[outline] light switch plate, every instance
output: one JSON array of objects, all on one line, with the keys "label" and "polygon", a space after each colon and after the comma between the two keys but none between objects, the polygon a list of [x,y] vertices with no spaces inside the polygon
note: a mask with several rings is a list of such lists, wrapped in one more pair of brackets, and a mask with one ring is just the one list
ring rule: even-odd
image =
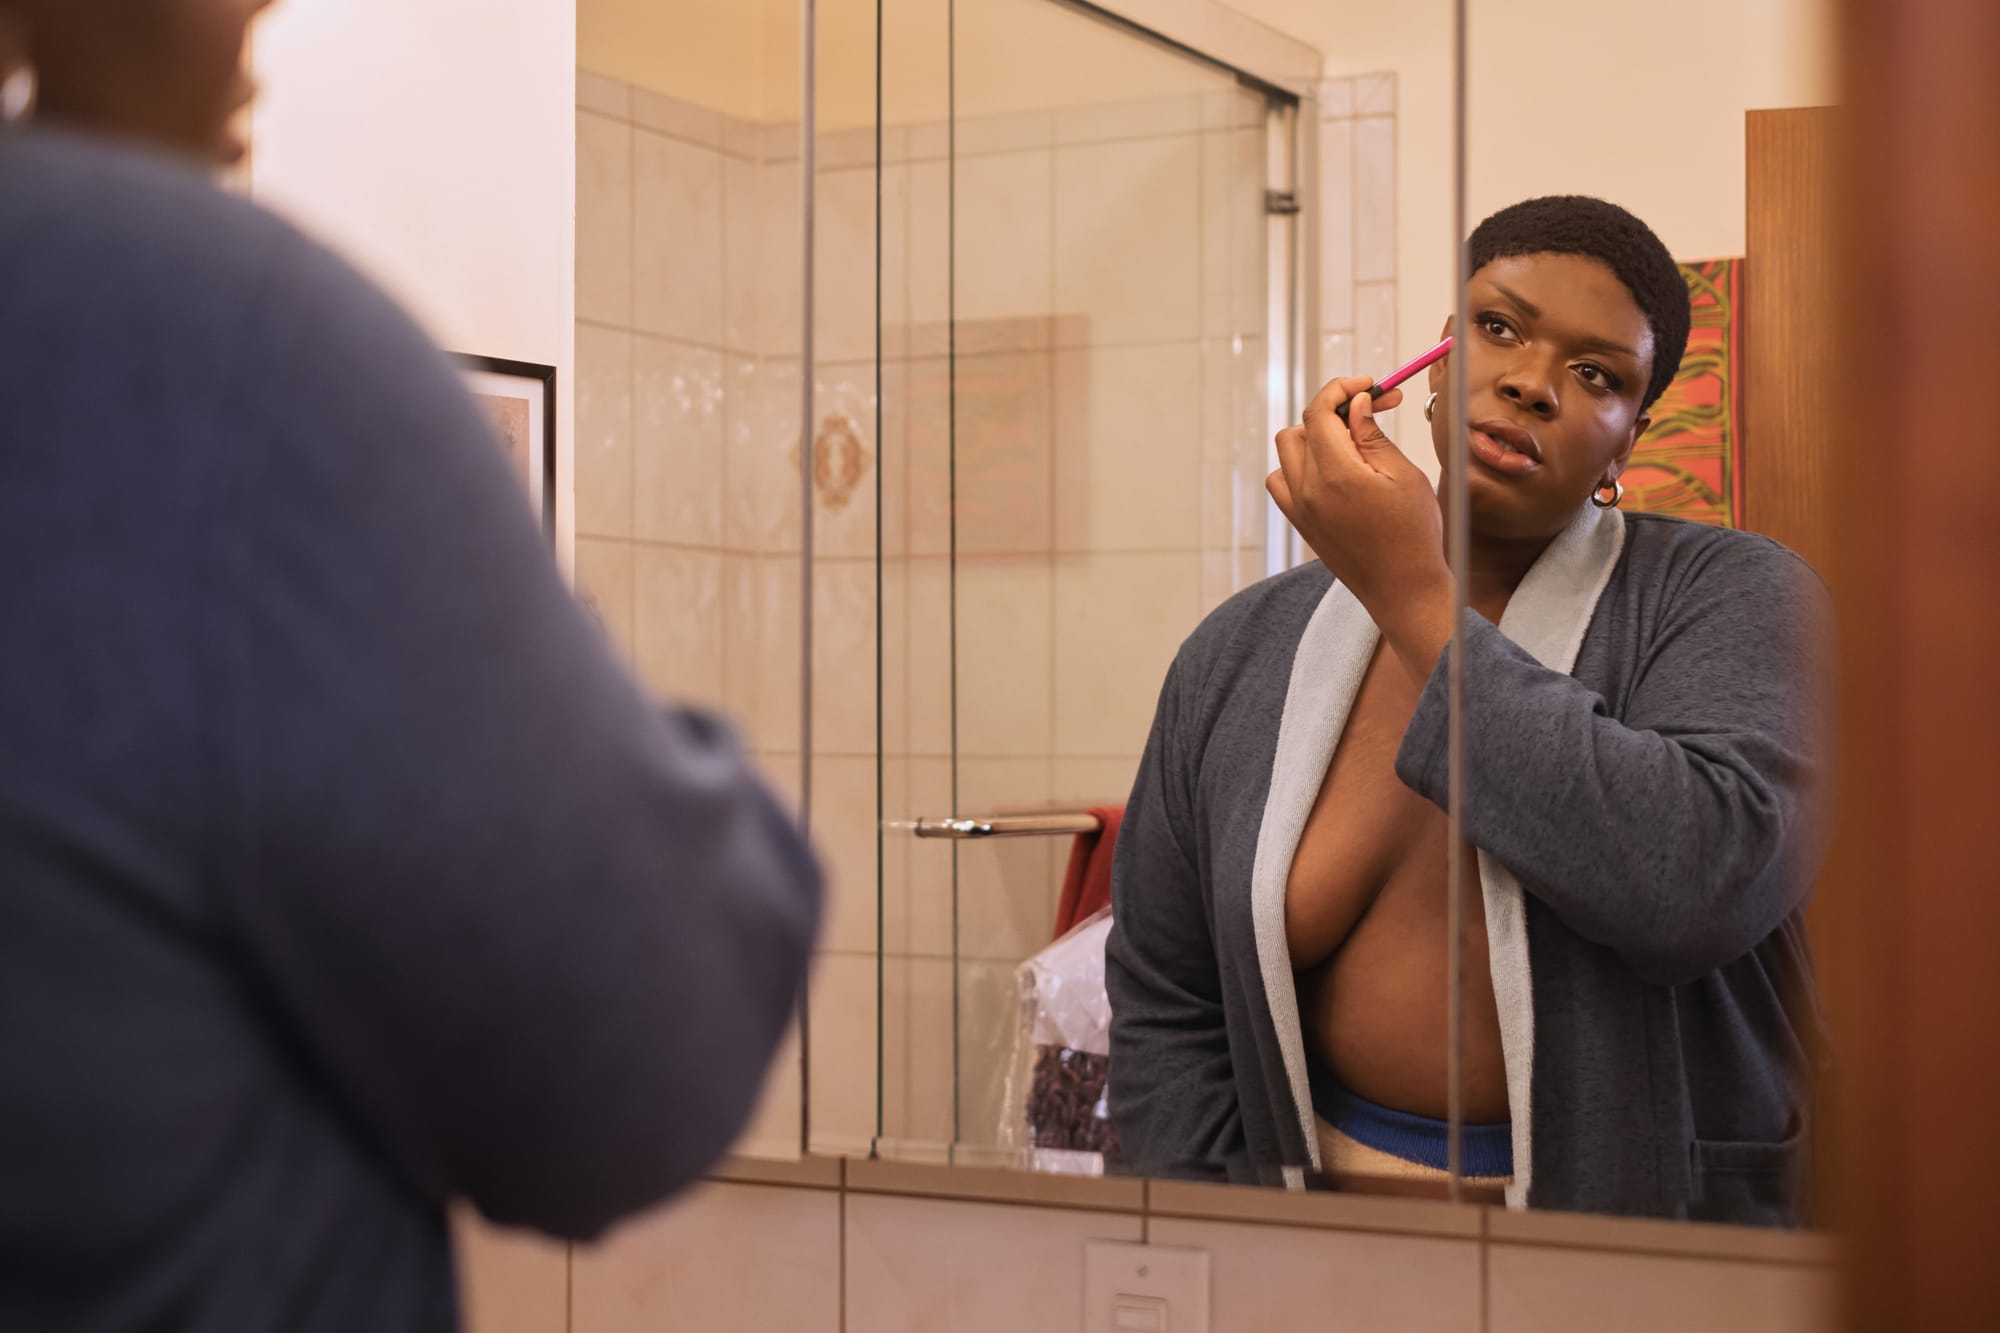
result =
[{"label": "light switch plate", "polygon": [[1206,1251],[1121,1243],[1092,1241],[1086,1243],[1084,1333],[1210,1333],[1210,1257]]}]

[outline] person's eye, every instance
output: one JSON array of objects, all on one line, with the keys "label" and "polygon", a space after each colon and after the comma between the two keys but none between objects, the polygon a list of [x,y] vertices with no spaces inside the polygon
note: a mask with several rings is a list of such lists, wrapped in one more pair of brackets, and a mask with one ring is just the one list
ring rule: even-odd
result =
[{"label": "person's eye", "polygon": [[1513,328],[1505,318],[1488,311],[1478,316],[1475,322],[1482,331],[1497,339],[1510,338],[1513,334]]},{"label": "person's eye", "polygon": [[1615,391],[1619,384],[1618,378],[1602,367],[1592,363],[1583,363],[1577,369],[1578,375],[1593,388],[1602,390]]}]

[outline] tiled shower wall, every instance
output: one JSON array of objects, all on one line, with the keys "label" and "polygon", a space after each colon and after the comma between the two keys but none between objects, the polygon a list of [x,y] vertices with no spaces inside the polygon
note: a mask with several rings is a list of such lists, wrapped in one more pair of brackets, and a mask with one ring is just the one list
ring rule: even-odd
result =
[{"label": "tiled shower wall", "polygon": [[[1395,211],[1396,81],[1391,73],[1322,82],[1317,89],[1320,183],[1320,368],[1324,377],[1386,373],[1422,349],[1398,339]],[[1402,437],[1397,421],[1421,423],[1420,413],[1399,411],[1383,415],[1384,428],[1433,477],[1437,467],[1427,437]],[[1420,379],[1405,389],[1419,407],[1425,395]],[[1425,339],[1431,330],[1409,330],[1412,339]]]},{"label": "tiled shower wall", "polygon": [[[955,180],[944,126],[887,127],[881,140],[881,356],[877,361],[875,132],[826,135],[819,141],[815,492],[814,830],[834,892],[813,992],[813,1135],[821,1149],[865,1149],[876,1132],[879,1067],[884,1136],[905,1141],[993,1140],[1017,963],[1047,940],[1065,848],[1048,839],[964,849],[954,903],[950,847],[885,832],[877,913],[877,754],[889,820],[945,814],[959,812],[1123,801],[1168,659],[1203,613],[1262,573],[1265,456],[1262,100],[1238,91],[1148,102],[960,121]],[[584,72],[579,72],[577,550],[578,579],[645,680],[664,694],[726,708],[777,785],[795,791],[799,764],[798,194],[796,126],[744,123]],[[1329,120],[1322,211],[1350,214],[1322,281],[1330,335],[1388,346],[1395,301],[1377,244],[1392,235],[1387,116]],[[796,1053],[781,1058],[745,1152],[797,1150]],[[1383,80],[1327,85],[1330,112],[1380,111]],[[958,606],[955,676],[950,612],[955,538]],[[881,709],[876,694],[878,604],[883,625]],[[876,486],[884,495],[877,567]]]}]

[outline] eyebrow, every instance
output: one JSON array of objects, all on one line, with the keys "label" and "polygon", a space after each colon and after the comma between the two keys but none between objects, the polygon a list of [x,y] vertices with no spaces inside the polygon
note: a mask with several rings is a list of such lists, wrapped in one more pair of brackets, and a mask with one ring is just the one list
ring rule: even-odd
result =
[{"label": "eyebrow", "polygon": [[[1635,361],[1640,360],[1639,354],[1632,348],[1601,337],[1587,337],[1578,344],[1583,348],[1605,351],[1626,356]],[[1544,311],[1515,291],[1499,282],[1493,282],[1494,288],[1530,318],[1541,318]]]}]

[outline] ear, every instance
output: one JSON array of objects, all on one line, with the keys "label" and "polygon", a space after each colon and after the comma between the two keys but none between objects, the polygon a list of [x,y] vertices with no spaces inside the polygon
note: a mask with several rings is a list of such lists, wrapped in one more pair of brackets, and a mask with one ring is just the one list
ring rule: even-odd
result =
[{"label": "ear", "polygon": [[1651,417],[1643,413],[1636,418],[1632,429],[1625,444],[1618,453],[1607,472],[1607,480],[1616,481],[1629,466],[1631,457],[1635,451],[1637,443],[1651,424]]}]

